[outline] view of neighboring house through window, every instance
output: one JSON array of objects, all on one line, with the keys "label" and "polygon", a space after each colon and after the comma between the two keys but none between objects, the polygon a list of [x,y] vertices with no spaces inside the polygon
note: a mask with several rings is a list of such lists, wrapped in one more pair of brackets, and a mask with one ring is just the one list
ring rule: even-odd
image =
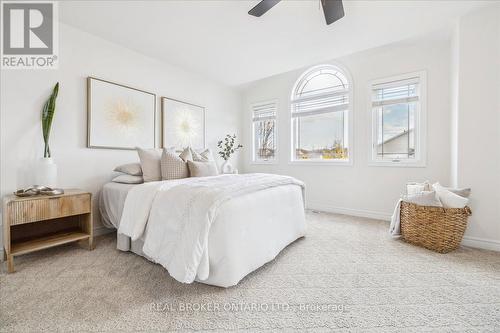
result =
[{"label": "view of neighboring house through window", "polygon": [[276,147],[276,112],[277,106],[275,101],[270,102],[265,102],[252,105],[253,121],[253,162],[271,162],[275,160],[277,156]]},{"label": "view of neighboring house through window", "polygon": [[303,74],[296,84],[292,95],[291,106],[292,128],[292,161],[321,161],[326,162],[331,161],[348,162],[350,157],[349,144],[349,130],[350,86],[346,74],[334,65],[321,65],[313,68]]},{"label": "view of neighboring house through window", "polygon": [[373,132],[372,155],[374,161],[403,162],[415,162],[421,159],[420,143],[419,139],[421,135],[420,121],[422,86],[424,78],[422,73],[416,73],[408,75],[380,80],[376,83],[372,84],[372,100]]}]

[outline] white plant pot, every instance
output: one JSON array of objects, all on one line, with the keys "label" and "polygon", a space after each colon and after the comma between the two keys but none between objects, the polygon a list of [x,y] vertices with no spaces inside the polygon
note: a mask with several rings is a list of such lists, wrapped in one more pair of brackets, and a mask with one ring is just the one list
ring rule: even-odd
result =
[{"label": "white plant pot", "polygon": [[42,158],[36,163],[35,172],[35,179],[36,185],[46,186],[53,187],[57,186],[57,166],[54,162],[52,158]]},{"label": "white plant pot", "polygon": [[221,172],[224,174],[228,174],[233,173],[234,169],[229,160],[225,160],[221,166]]}]

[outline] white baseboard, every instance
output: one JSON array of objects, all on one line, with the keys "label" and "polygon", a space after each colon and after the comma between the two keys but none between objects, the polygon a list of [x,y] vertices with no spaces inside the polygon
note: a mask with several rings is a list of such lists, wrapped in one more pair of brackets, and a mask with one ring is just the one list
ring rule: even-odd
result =
[{"label": "white baseboard", "polygon": [[482,249],[495,251],[499,251],[500,253],[500,241],[493,240],[489,239],[480,238],[467,236],[464,236],[461,245],[465,246]]},{"label": "white baseboard", "polygon": [[379,212],[375,211],[363,210],[347,208],[331,206],[331,205],[316,203],[312,202],[312,203],[307,204],[307,209],[339,214],[375,219],[379,220],[390,221],[392,214],[390,213]]}]

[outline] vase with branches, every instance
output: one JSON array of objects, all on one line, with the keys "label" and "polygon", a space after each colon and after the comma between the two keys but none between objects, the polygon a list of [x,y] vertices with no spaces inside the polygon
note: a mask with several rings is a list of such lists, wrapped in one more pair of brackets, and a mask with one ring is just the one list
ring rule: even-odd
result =
[{"label": "vase with branches", "polygon": [[219,140],[217,145],[219,149],[218,153],[224,161],[221,169],[223,173],[234,173],[234,169],[229,162],[231,155],[235,153],[235,152],[244,147],[240,144],[236,144],[236,136],[234,133],[233,135],[227,134],[223,140]]}]

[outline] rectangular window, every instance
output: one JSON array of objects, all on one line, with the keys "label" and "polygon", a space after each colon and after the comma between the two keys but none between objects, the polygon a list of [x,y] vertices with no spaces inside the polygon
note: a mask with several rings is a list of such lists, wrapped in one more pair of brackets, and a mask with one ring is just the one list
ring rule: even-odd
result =
[{"label": "rectangular window", "polygon": [[271,162],[275,161],[277,157],[276,140],[276,121],[277,103],[274,101],[268,102],[253,104],[251,108],[252,110],[253,138],[253,162]]},{"label": "rectangular window", "polygon": [[293,150],[294,154],[293,159],[297,161],[344,161],[348,159],[347,140],[347,111],[332,112],[304,115],[293,118],[293,128],[295,141]]},{"label": "rectangular window", "polygon": [[375,81],[371,87],[372,131],[372,162],[383,165],[393,164],[417,166],[425,165],[424,156],[424,146],[423,141],[425,133],[424,123],[425,110],[424,95],[426,82],[425,81],[425,72],[421,72]]}]

